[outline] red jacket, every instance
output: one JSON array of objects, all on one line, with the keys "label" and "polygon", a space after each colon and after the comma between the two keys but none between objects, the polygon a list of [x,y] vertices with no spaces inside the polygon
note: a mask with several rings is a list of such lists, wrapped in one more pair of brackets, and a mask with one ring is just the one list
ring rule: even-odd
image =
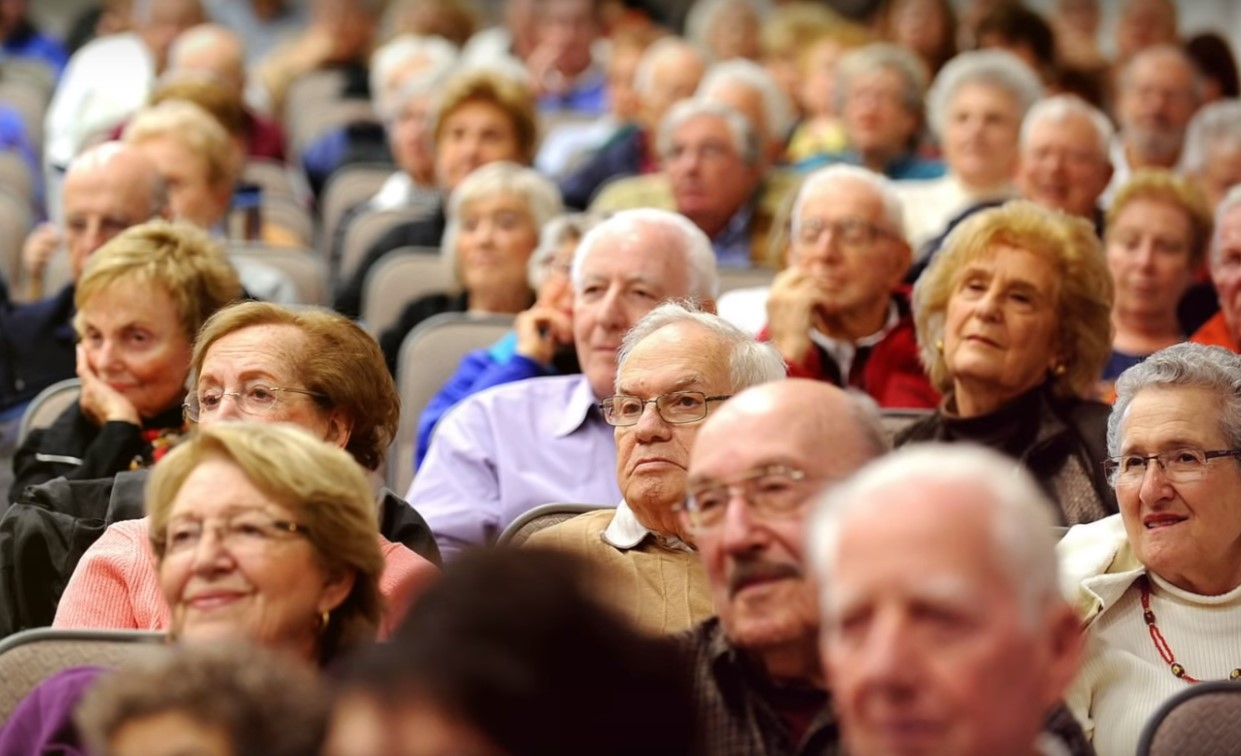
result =
[{"label": "red jacket", "polygon": [[[914,325],[905,297],[893,294],[900,315],[897,325],[872,347],[859,349],[850,370],[847,385],[867,393],[883,408],[936,408],[940,402],[940,396],[932,386],[920,361]],[[799,363],[786,363],[789,377],[808,378],[827,381],[839,386],[843,384],[839,368],[822,348],[814,343]],[[769,327],[765,326],[758,335],[759,340],[769,341]]]}]

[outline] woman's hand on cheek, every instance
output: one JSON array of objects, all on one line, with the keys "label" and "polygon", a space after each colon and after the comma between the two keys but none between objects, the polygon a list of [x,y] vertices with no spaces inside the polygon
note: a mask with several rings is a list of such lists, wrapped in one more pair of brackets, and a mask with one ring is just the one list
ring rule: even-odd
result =
[{"label": "woman's hand on cheek", "polygon": [[516,353],[545,366],[550,365],[559,345],[573,342],[571,319],[562,312],[552,307],[536,305],[516,316],[514,326],[517,338]]},{"label": "woman's hand on cheek", "polygon": [[132,402],[102,379],[91,365],[81,344],[76,347],[76,374],[83,383],[79,401],[82,411],[94,422],[99,425],[112,421],[127,422],[138,426],[142,424],[141,417]]}]

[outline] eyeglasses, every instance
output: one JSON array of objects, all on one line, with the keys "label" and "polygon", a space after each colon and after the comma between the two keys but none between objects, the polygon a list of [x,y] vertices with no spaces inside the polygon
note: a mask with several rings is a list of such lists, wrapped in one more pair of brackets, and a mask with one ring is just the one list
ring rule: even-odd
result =
[{"label": "eyeglasses", "polygon": [[185,413],[191,421],[197,422],[202,415],[209,415],[217,411],[225,397],[233,397],[242,413],[253,415],[265,415],[274,410],[280,403],[279,393],[290,393],[310,396],[324,401],[328,397],[321,393],[296,388],[278,387],[257,384],[246,387],[240,391],[229,392],[212,389],[190,394],[183,405]]},{"label": "eyeglasses", "polygon": [[743,473],[727,481],[710,481],[690,486],[688,499],[679,508],[686,512],[693,530],[700,532],[711,529],[722,522],[729,503],[735,497],[740,497],[748,504],[755,515],[763,519],[773,519],[785,516],[799,509],[807,499],[802,495],[798,483],[808,477],[801,469],[783,465],[772,465],[757,468]]},{"label": "eyeglasses", "polygon": [[875,241],[877,237],[883,236],[896,237],[895,233],[887,229],[859,218],[847,218],[830,223],[819,219],[807,219],[796,224],[795,233],[799,242],[803,244],[817,244],[822,238],[824,233],[830,231],[832,240],[842,249],[853,251],[859,251],[869,248]]},{"label": "eyeglasses", "polygon": [[658,414],[666,423],[679,424],[694,422],[703,419],[707,414],[707,403],[714,401],[721,401],[731,398],[731,395],[707,396],[699,391],[681,391],[663,394],[646,400],[634,396],[624,395],[614,395],[603,400],[598,406],[609,424],[615,426],[630,426],[639,422],[647,404],[654,404]]},{"label": "eyeglasses", "polygon": [[1140,485],[1145,477],[1150,461],[1157,461],[1167,479],[1173,483],[1185,483],[1200,479],[1206,474],[1210,460],[1220,458],[1241,456],[1241,449],[1212,450],[1208,451],[1195,448],[1181,448],[1150,455],[1123,455],[1106,459],[1103,463],[1105,473],[1110,484],[1117,488]]},{"label": "eyeglasses", "polygon": [[259,510],[238,512],[224,519],[209,521],[186,518],[170,522],[163,535],[155,539],[158,545],[163,547],[165,555],[178,555],[191,553],[197,549],[207,531],[212,531],[220,545],[235,555],[251,554],[265,550],[272,542],[294,536],[305,536],[309,531],[304,525],[272,517]]}]

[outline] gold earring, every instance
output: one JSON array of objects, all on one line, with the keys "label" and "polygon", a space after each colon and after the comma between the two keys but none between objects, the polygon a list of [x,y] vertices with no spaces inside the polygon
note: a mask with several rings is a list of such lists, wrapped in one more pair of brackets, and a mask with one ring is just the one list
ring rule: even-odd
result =
[{"label": "gold earring", "polygon": [[330,621],[330,611],[325,610],[320,614],[321,625],[319,629],[321,633],[326,631],[329,625]]},{"label": "gold earring", "polygon": [[1054,368],[1053,372],[1056,377],[1063,377],[1067,372],[1067,366],[1063,364],[1059,364]]}]

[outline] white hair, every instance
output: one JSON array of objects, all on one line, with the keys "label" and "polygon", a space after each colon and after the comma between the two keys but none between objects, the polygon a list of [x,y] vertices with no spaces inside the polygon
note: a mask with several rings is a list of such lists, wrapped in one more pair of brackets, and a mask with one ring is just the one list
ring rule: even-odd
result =
[{"label": "white hair", "polygon": [[[860,512],[874,512],[896,490],[910,491],[927,490],[934,484],[980,492],[990,512],[991,549],[1001,563],[1028,627],[1034,627],[1049,605],[1063,601],[1059,586],[1059,567],[1055,550],[1055,507],[1028,471],[1011,459],[991,449],[964,443],[928,443],[908,445],[867,465],[852,478],[821,495],[811,518],[807,549],[821,586],[821,607],[825,614],[832,603],[830,599],[843,530],[850,518]],[[941,506],[945,501],[929,494],[922,503],[926,507]]]},{"label": "white hair", "polygon": [[927,94],[928,121],[933,131],[941,137],[944,132],[949,108],[960,90],[968,85],[984,85],[1001,89],[1011,96],[1017,107],[1017,122],[1021,121],[1032,105],[1043,96],[1043,86],[1037,75],[1024,62],[1008,51],[995,49],[962,52],[947,62],[935,78]]},{"label": "white hair", "polygon": [[904,240],[903,204],[895,189],[894,182],[880,174],[860,166],[838,163],[814,170],[802,183],[795,198],[791,216],[791,226],[795,233],[800,224],[805,202],[810,194],[833,182],[845,180],[859,181],[870,187],[879,197],[883,205],[885,218],[889,230]]},{"label": "white hair", "polygon": [[844,101],[848,97],[852,81],[857,77],[880,69],[893,71],[899,75],[903,83],[902,102],[907,110],[920,116],[924,113],[927,87],[927,77],[924,65],[913,52],[899,45],[885,42],[875,42],[851,51],[842,57],[837,67],[836,106],[837,112],[843,112]]},{"label": "white hair", "polygon": [[733,148],[745,163],[752,165],[758,162],[762,154],[762,148],[759,143],[757,134],[747,118],[737,111],[724,104],[693,97],[674,104],[665,115],[660,124],[656,139],[657,151],[662,159],[667,160],[672,152],[675,133],[686,123],[696,118],[705,116],[718,117],[724,121],[728,129]]},{"label": "white hair", "polygon": [[[386,121],[392,119],[407,102],[414,97],[438,88],[457,62],[458,50],[452,43],[438,36],[422,36],[402,33],[375,50],[370,59],[370,90],[380,117]],[[425,69],[413,75],[402,84],[390,100],[384,96],[385,84],[393,71],[409,60],[421,56],[428,62]]]},{"label": "white hair", "polygon": [[692,221],[676,212],[652,208],[637,208],[618,212],[589,230],[579,243],[573,262],[572,279],[575,292],[581,292],[585,262],[597,247],[616,237],[633,237],[644,233],[655,237],[646,243],[667,253],[677,250],[683,255],[689,279],[689,297],[699,301],[714,300],[718,293],[719,285],[715,253],[709,238]]},{"label": "white hair", "polygon": [[742,6],[752,11],[761,25],[773,12],[772,3],[768,0],[695,0],[685,16],[685,38],[710,56],[709,36],[713,25],[733,6]]},{"label": "white hair", "polygon": [[787,137],[793,126],[795,114],[787,96],[764,67],[753,61],[742,59],[733,59],[714,64],[706,71],[695,93],[696,98],[712,100],[719,88],[732,84],[741,85],[759,93],[762,97],[764,116],[764,126],[770,137],[781,140]]},{"label": "white hair", "polygon": [[646,338],[667,327],[680,324],[691,324],[709,331],[713,338],[723,343],[729,355],[730,392],[737,393],[749,387],[786,378],[786,369],[784,361],[778,350],[768,343],[759,341],[750,334],[717,315],[703,311],[696,304],[675,300],[662,303],[639,320],[624,336],[617,358],[616,392],[620,393],[621,374],[634,348]]},{"label": "white hair", "polygon": [[1115,129],[1105,114],[1076,95],[1061,94],[1045,98],[1037,102],[1028,110],[1022,123],[1020,135],[1020,146],[1022,150],[1026,149],[1032,132],[1036,125],[1044,121],[1062,122],[1073,116],[1084,117],[1095,130],[1098,151],[1102,158],[1110,164],[1110,146],[1115,134]]},{"label": "white hair", "polygon": [[678,53],[685,52],[693,55],[705,62],[705,57],[702,51],[696,46],[678,37],[672,36],[666,36],[655,41],[644,51],[635,69],[633,87],[640,96],[648,96],[654,86],[655,70],[661,61]]},{"label": "white hair", "polygon": [[1222,229],[1224,218],[1232,212],[1234,208],[1241,204],[1241,183],[1229,189],[1229,190],[1220,201],[1215,210],[1214,227],[1211,245],[1211,265],[1219,264],[1221,252],[1221,243]]},{"label": "white hair", "polygon": [[580,240],[590,228],[598,222],[598,216],[586,212],[561,214],[553,218],[542,227],[539,244],[531,255],[528,265],[527,278],[531,289],[537,291],[545,280],[549,265],[559,251],[561,246],[570,239]]},{"label": "white hair", "polygon": [[1241,147],[1241,99],[1224,99],[1206,105],[1198,111],[1188,125],[1179,170],[1184,172],[1199,173],[1207,166],[1214,151],[1222,147],[1229,148]]},{"label": "white hair", "polygon": [[[1142,391],[1154,388],[1177,388],[1200,389],[1214,396],[1216,409],[1213,416],[1229,448],[1237,448],[1241,441],[1241,356],[1222,347],[1183,342],[1156,352],[1140,363],[1125,370],[1116,382],[1117,397],[1108,421],[1107,436],[1108,455],[1115,456],[1121,454],[1123,445],[1122,425],[1132,402]],[[1206,418],[1200,418],[1204,425],[1211,421]],[[1194,422],[1198,418],[1185,418]]]},{"label": "white hair", "polygon": [[457,240],[460,234],[460,215],[463,207],[476,200],[501,194],[509,194],[521,199],[538,234],[551,219],[563,212],[563,205],[558,188],[552,181],[533,169],[506,161],[496,161],[479,167],[466,176],[452,193],[446,214],[448,219],[441,247],[443,257],[450,268],[455,269]]}]

